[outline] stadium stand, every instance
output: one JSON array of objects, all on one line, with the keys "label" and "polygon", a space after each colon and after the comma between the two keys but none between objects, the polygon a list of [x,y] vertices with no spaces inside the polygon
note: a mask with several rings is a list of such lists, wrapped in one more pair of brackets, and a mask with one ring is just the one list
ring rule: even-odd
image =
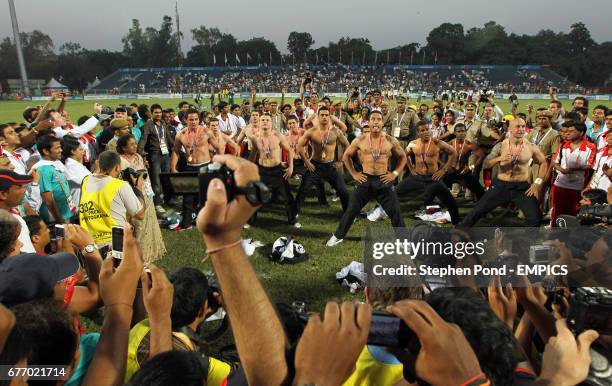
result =
[{"label": "stadium stand", "polygon": [[306,73],[312,71],[314,86],[324,92],[345,92],[347,88],[355,86],[384,89],[401,89],[413,92],[427,91],[431,92],[444,89],[476,89],[489,88],[497,92],[509,92],[513,90],[517,92],[546,93],[549,86],[562,87],[574,87],[568,81],[548,68],[540,66],[513,66],[507,65],[485,66],[476,65],[404,66],[311,66],[204,67],[148,68],[122,68],[105,78],[97,85],[88,89],[87,93],[155,93],[208,92],[212,87],[216,89],[229,89],[235,92],[249,92],[252,87],[256,87],[259,92],[280,92],[282,87],[296,89]]}]

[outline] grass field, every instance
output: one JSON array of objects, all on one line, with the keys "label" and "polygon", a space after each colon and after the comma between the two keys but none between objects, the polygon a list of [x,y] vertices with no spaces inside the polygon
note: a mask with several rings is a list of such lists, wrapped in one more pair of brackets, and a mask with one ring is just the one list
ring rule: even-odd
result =
[{"label": "grass field", "polygon": [[[307,200],[299,219],[303,226],[300,230],[288,227],[282,203],[275,205],[260,211],[256,225],[243,232],[243,237],[262,241],[266,246],[257,249],[251,260],[260,278],[274,301],[288,303],[297,300],[306,302],[309,311],[320,311],[327,300],[333,299],[338,301],[348,298],[361,297],[361,294],[353,295],[341,287],[335,280],[335,272],[353,260],[362,260],[361,237],[366,226],[373,224],[382,225],[384,223],[372,223],[364,218],[358,220],[353,226],[344,242],[336,247],[330,248],[323,245],[335,229],[341,216],[340,202],[333,202],[329,199],[330,208],[319,207],[314,197]],[[158,264],[168,270],[182,266],[191,266],[211,271],[210,262],[202,261],[204,254],[203,242],[196,230],[190,230],[179,233],[164,230],[163,235],[169,253]],[[267,256],[275,239],[286,234],[294,234],[310,255],[310,259],[305,263],[294,265],[279,265],[271,263]],[[21,114],[25,107],[33,102],[5,102],[0,102],[0,122],[22,121]],[[67,109],[74,120],[83,115],[91,114],[94,101],[68,101]],[[402,199],[402,212],[408,226],[412,223],[413,212],[419,207],[419,196]],[[489,224],[510,225],[517,224],[513,215],[507,215],[503,210],[496,210],[493,219],[488,220]],[[143,100],[135,102],[150,104],[159,103],[164,107],[175,107],[180,100]],[[534,104],[534,109],[547,105],[547,101],[520,101],[519,111],[523,111],[527,104]],[[474,206],[459,198],[460,215],[464,215]],[[104,100],[99,103],[115,106],[120,103],[131,103],[133,100]],[[505,101],[497,101],[503,111],[509,111],[509,104]],[[565,106],[569,107],[571,101],[565,101]],[[598,103],[591,101],[592,107]],[[612,103],[606,102],[608,106],[612,107]],[[365,209],[375,204],[371,203]],[[408,104],[416,103],[412,100]]]}]

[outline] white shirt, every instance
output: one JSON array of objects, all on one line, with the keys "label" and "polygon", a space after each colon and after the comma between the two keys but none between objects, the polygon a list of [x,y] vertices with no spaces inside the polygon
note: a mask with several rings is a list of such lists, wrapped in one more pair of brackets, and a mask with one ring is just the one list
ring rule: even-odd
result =
[{"label": "white shirt", "polygon": [[67,158],[65,162],[66,170],[64,174],[69,184],[71,190],[71,194],[72,198],[75,203],[79,203],[80,199],[81,189],[81,184],[85,176],[92,174],[84,165],[77,161],[71,158]]},{"label": "white shirt", "polygon": [[219,123],[219,130],[225,134],[232,136],[236,135],[238,131],[237,124],[237,122],[235,118],[232,114],[228,114],[225,120],[223,119],[221,114],[219,114],[216,118],[218,119]]},{"label": "white shirt", "polygon": [[603,171],[603,166],[608,164],[608,167],[612,167],[612,156],[607,155],[607,148],[603,148],[597,152],[595,162],[595,172],[590,181],[589,187],[593,189],[601,189],[607,192],[608,188],[610,185],[610,180]]},{"label": "white shirt", "polygon": [[20,224],[20,233],[17,239],[24,245],[20,248],[22,253],[37,253],[31,241],[29,229],[24,219],[20,216],[12,213],[12,214],[17,220]]},{"label": "white shirt", "polygon": [[81,138],[85,134],[86,134],[92,130],[96,127],[98,123],[98,119],[92,116],[80,126],[75,126],[70,130],[59,127],[54,128],[53,131],[58,139],[62,138],[66,135],[70,134],[76,138]]},{"label": "white shirt", "polygon": [[17,153],[13,154],[13,153],[5,149],[3,149],[3,154],[6,155],[9,160],[14,167],[14,172],[20,174],[24,175],[27,174],[26,166],[25,161],[22,157],[21,154]]},{"label": "white shirt", "polygon": [[[555,158],[555,162],[559,163],[562,168],[566,169],[587,166],[594,168],[596,150],[594,145],[587,140],[585,136],[582,144],[574,150],[569,144],[565,144],[560,147]],[[573,171],[569,173],[558,173],[553,185],[566,189],[579,190],[584,189],[587,170]]]}]

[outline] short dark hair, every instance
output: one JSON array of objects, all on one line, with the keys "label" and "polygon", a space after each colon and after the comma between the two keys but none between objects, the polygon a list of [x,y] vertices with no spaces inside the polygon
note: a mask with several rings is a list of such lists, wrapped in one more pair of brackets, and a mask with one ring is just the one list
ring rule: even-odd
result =
[{"label": "short dark hair", "polygon": [[223,101],[221,101],[218,105],[219,109],[222,109],[229,105],[227,102]]},{"label": "short dark hair", "polygon": [[293,107],[289,104],[285,104],[281,107],[281,111],[288,107],[290,109]]},{"label": "short dark hair", "polygon": [[287,118],[287,122],[291,120],[293,120],[297,122],[298,122],[298,118],[295,116],[292,115]]},{"label": "short dark hair", "polygon": [[571,121],[569,122],[565,122],[562,124],[561,125],[562,127],[569,128],[574,127],[575,129],[583,134],[586,133],[587,129],[585,124],[581,122],[575,121]]},{"label": "short dark hair", "polygon": [[19,224],[16,219],[12,218],[13,215],[6,213],[7,219],[0,220],[0,262],[9,255],[14,247],[15,243],[19,236]]},{"label": "short dark hair", "polygon": [[[79,344],[79,336],[74,327],[73,321],[70,315],[60,302],[51,298],[27,302],[16,305],[12,309],[16,317],[17,324],[24,332],[30,343],[31,351],[28,360],[28,365],[69,365],[74,362],[75,354]],[[49,382],[45,384],[55,384],[55,382]]]},{"label": "short dark hair", "polygon": [[516,353],[516,342],[511,331],[493,312],[488,303],[471,288],[450,287],[436,289],[426,296],[427,303],[447,322],[458,324],[478,358],[482,371],[486,373],[492,384],[504,386],[513,384],[515,370],[518,360]]},{"label": "short dark hair", "polygon": [[429,127],[429,123],[427,121],[421,120],[419,121],[418,122],[416,126],[419,128],[423,126],[425,126]]},{"label": "short dark hair", "polygon": [[580,120],[580,116],[578,113],[574,112],[568,112],[562,117],[565,119],[569,119],[572,121],[578,121]]},{"label": "short dark hair", "polygon": [[454,131],[459,130],[457,129],[466,130],[466,127],[464,123],[457,123],[454,127]]},{"label": "short dark hair", "polygon": [[30,107],[26,109],[25,109],[23,113],[23,118],[29,123],[31,123],[34,119],[35,118],[31,115],[34,111],[38,111],[39,109],[35,107]]},{"label": "short dark hair", "polygon": [[234,105],[231,105],[230,111],[232,111],[236,109],[237,108],[241,108],[241,106],[237,104],[232,104]]},{"label": "short dark hair", "polygon": [[329,114],[329,108],[325,106],[323,106],[319,108],[317,112],[317,115],[319,115],[321,111],[327,111]]},{"label": "short dark hair", "polygon": [[593,108],[593,111],[598,110],[602,110],[605,115],[608,109],[606,106],[602,105],[598,105]]},{"label": "short dark hair", "polygon": [[5,135],[4,133],[6,129],[10,127],[8,124],[0,124],[0,137],[5,137]]},{"label": "short dark hair", "polygon": [[302,103],[303,103],[302,99],[301,98],[298,98],[294,99],[294,104],[299,102]]},{"label": "short dark hair", "polygon": [[209,124],[213,122],[219,122],[219,120],[215,117],[211,117],[209,120]]},{"label": "short dark hair", "polygon": [[71,135],[67,135],[62,138],[61,143],[62,141],[62,160],[64,161],[71,156],[73,152],[81,146],[81,144],[78,139]]},{"label": "short dark hair", "polygon": [[[31,343],[26,335],[24,329],[19,324],[15,324],[7,338],[3,349],[0,353],[0,362],[4,365],[15,365],[29,356],[31,348]],[[0,380],[0,386],[7,386],[11,384],[11,380]]]},{"label": "short dark hair", "polygon": [[612,108],[608,109],[605,113],[605,116],[608,116],[612,115]]},{"label": "short dark hair", "polygon": [[584,104],[584,106],[588,108],[589,100],[582,96],[578,96],[576,97],[575,97],[573,101],[575,102],[577,100],[582,100]]},{"label": "short dark hair", "polygon": [[439,120],[442,120],[443,116],[441,112],[436,112],[433,114],[431,115],[434,116],[438,117]]},{"label": "short dark hair", "polygon": [[174,350],[161,353],[146,361],[129,381],[128,385],[135,386],[158,386],[173,385],[200,386],[204,384],[207,376],[202,365],[200,354],[190,351],[184,351]]},{"label": "short dark hair", "polygon": [[86,115],[82,115],[84,116],[79,117],[77,121],[77,124],[80,126],[84,124],[90,117]]},{"label": "short dark hair", "polygon": [[48,153],[49,152],[53,146],[54,143],[59,142],[60,142],[60,139],[52,135],[40,135],[37,139],[37,143],[36,141],[38,152],[39,150],[41,157],[42,155],[43,157],[45,149]]},{"label": "short dark hair", "polygon": [[551,102],[550,100],[550,104],[554,104],[557,105],[558,108],[561,108],[562,107],[562,103],[560,101],[556,100],[552,100]]},{"label": "short dark hair", "polygon": [[111,171],[114,168],[121,163],[121,159],[118,152],[108,150],[101,153],[98,158],[99,167],[102,172],[107,173]]},{"label": "short dark hair", "polygon": [[186,101],[181,101],[180,103],[179,101],[178,108],[180,109],[183,107],[181,106],[188,105],[190,104]]},{"label": "short dark hair", "polygon": [[159,104],[152,104],[150,108],[150,111],[153,112],[155,110],[160,109],[158,110],[163,111],[162,106]]},{"label": "short dark hair", "polygon": [[124,154],[124,151],[130,139],[135,138],[134,135],[130,134],[125,134],[117,139],[116,148],[118,153],[120,154]]},{"label": "short dark hair", "polygon": [[117,112],[127,113],[127,108],[124,106],[119,106],[117,107],[116,107],[114,111]]},{"label": "short dark hair", "polygon": [[169,278],[174,287],[173,300],[171,314],[172,328],[177,329],[193,322],[196,318],[208,296],[209,287],[206,275],[198,269],[189,267],[182,267],[170,273]]},{"label": "short dark hair", "polygon": [[608,202],[607,197],[607,193],[605,190],[601,189],[587,189],[589,190],[584,190],[581,194],[583,198],[589,199],[592,203],[593,204],[607,204]]},{"label": "short dark hair", "polygon": [[383,119],[384,117],[383,113],[379,110],[371,110],[373,111],[369,112],[368,117],[367,115],[368,121],[372,116],[374,114],[379,114]]},{"label": "short dark hair", "polygon": [[29,215],[24,218],[30,234],[30,238],[35,235],[36,235],[40,232],[41,228],[41,222],[43,221],[41,217],[37,215]]},{"label": "short dark hair", "polygon": [[454,111],[450,110],[448,110],[444,112],[444,115],[449,114],[451,114],[454,118],[455,116],[455,115]]},{"label": "short dark hair", "polygon": [[189,115],[193,114],[197,114],[199,118],[200,114],[198,110],[193,108],[189,108],[189,109],[185,111],[185,115],[186,119]]}]

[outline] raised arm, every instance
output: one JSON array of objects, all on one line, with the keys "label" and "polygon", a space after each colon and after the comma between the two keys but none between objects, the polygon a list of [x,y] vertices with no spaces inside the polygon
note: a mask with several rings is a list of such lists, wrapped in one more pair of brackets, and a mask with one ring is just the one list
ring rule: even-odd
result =
[{"label": "raised arm", "polygon": [[330,117],[333,125],[334,124],[343,132],[341,133],[346,133],[347,131],[347,126],[340,120],[332,114]]},{"label": "raised arm", "polygon": [[[228,203],[224,184],[218,179],[213,179],[209,185],[206,204],[198,214],[197,226],[203,237],[223,294],[223,304],[228,314],[236,344],[248,383],[252,385],[279,385],[286,381],[288,369],[284,353],[288,345],[283,327],[266,293],[240,243],[242,228],[258,207],[251,204],[244,195],[238,195],[232,202]],[[237,187],[245,187],[249,182],[260,180],[257,166],[245,160],[229,155],[216,155],[212,160],[224,164],[233,171]]]}]

